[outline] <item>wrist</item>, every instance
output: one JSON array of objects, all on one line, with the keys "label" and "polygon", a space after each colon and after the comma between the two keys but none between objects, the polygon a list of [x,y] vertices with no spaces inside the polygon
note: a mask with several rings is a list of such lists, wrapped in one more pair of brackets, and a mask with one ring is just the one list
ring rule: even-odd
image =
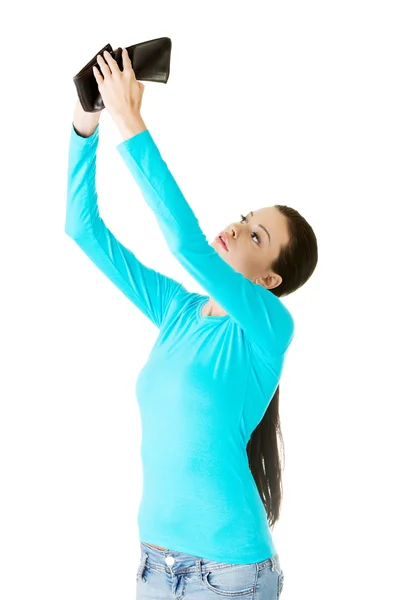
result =
[{"label": "wrist", "polygon": [[90,137],[94,132],[99,123],[101,111],[94,113],[90,113],[83,110],[80,104],[77,104],[74,112],[73,121],[73,125],[80,136],[85,137]]},{"label": "wrist", "polygon": [[73,122],[73,126],[78,135],[85,138],[90,137],[92,136],[96,129],[98,125],[98,123],[99,122],[90,124],[78,122],[74,120]]},{"label": "wrist", "polygon": [[118,128],[124,140],[128,139],[147,129],[146,125],[139,111],[135,111],[115,119]]}]

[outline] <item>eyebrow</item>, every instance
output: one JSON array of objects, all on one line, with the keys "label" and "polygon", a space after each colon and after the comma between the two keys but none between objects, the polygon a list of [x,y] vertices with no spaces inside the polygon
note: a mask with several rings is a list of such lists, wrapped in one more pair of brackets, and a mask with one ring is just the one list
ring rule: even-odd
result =
[{"label": "eyebrow", "polygon": [[[269,243],[271,243],[271,239],[270,234],[268,231],[263,225],[259,224],[258,226],[262,228],[267,234],[269,238]],[[253,211],[250,212],[251,217],[253,217]]]}]

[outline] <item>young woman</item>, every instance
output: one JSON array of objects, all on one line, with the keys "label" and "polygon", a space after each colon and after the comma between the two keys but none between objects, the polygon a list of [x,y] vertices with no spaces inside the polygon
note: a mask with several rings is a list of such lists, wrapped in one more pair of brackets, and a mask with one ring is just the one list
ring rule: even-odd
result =
[{"label": "young woman", "polygon": [[142,423],[143,493],[138,516],[141,556],[137,572],[137,599],[144,600],[159,598],[211,599],[220,596],[257,600],[276,599],[281,593],[284,576],[270,530],[278,519],[281,500],[281,470],[277,440],[281,436],[279,418],[279,383],[287,350],[294,336],[294,318],[279,298],[300,288],[309,278],[317,265],[317,242],[312,228],[296,210],[280,204],[252,210],[224,228],[209,245],[193,212],[169,170],[141,116],[140,110],[144,87],[136,78],[125,49],[123,71],[107,52],[99,58],[95,75],[104,104],[119,128],[124,140],[116,147],[154,213],[171,252],[206,291],[206,295],[188,291],[181,283],[146,266],[110,232],[99,215],[95,179],[100,113],[85,113],[77,100],[70,140],[67,204],[65,231],[94,263],[160,330],[147,362],[139,375],[136,388]]}]

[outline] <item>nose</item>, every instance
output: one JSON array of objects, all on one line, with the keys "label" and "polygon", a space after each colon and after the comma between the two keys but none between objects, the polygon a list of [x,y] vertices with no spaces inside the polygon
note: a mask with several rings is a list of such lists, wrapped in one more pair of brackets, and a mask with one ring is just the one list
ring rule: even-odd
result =
[{"label": "nose", "polygon": [[228,230],[234,239],[238,237],[240,234],[242,224],[238,223],[233,223],[228,229]]}]

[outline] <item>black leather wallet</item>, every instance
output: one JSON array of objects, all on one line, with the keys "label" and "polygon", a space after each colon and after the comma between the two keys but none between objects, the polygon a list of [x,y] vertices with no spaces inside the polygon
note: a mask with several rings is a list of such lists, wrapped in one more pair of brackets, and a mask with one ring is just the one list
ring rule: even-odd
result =
[{"label": "black leather wallet", "polygon": [[[170,37],[161,37],[132,45],[126,48],[135,73],[136,79],[140,80],[167,83],[170,71],[170,60],[172,43]],[[109,43],[107,44],[72,78],[76,87],[79,99],[83,108],[87,112],[98,112],[104,108],[104,104],[99,91],[97,82],[93,73],[93,66],[98,65],[97,60],[98,54],[102,55],[106,49],[113,57],[121,70],[123,69],[122,54],[122,48],[119,48],[114,51]]]}]

